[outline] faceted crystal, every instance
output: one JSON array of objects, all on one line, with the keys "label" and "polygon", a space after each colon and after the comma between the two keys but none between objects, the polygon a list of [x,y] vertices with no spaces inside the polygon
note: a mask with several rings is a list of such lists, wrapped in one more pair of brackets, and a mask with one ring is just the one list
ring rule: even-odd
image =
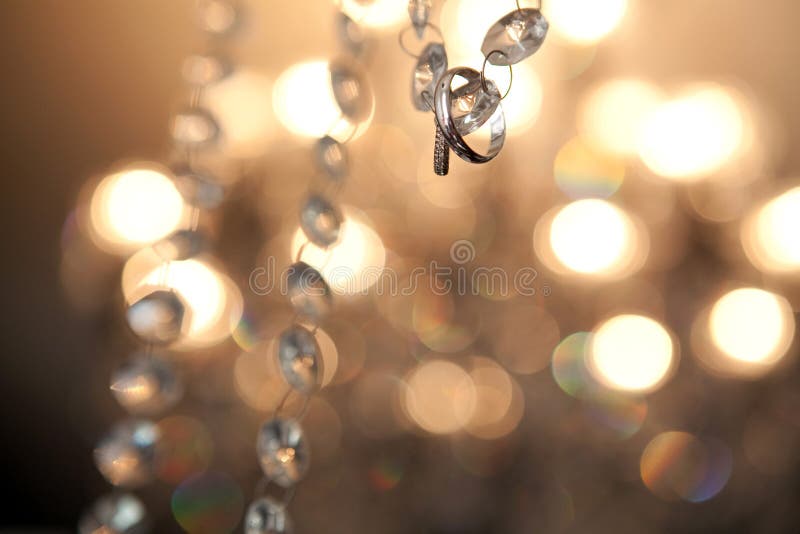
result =
[{"label": "faceted crystal", "polygon": [[299,325],[293,325],[281,334],[278,345],[278,358],[281,371],[288,384],[295,389],[304,393],[310,393],[317,389],[319,385],[321,361],[320,356],[320,348],[314,335],[307,329]]},{"label": "faceted crystal", "polygon": [[205,172],[197,170],[185,165],[174,168],[174,183],[186,202],[191,205],[203,209],[213,209],[219,206],[224,199],[225,193],[225,188],[216,178]]},{"label": "faceted crystal", "polygon": [[344,145],[343,145],[328,135],[318,140],[314,148],[314,153],[317,164],[329,177],[335,180],[339,180],[343,178],[347,175],[349,168],[349,161],[347,151]]},{"label": "faceted crystal", "polygon": [[332,296],[329,287],[318,270],[303,262],[297,262],[290,267],[287,279],[287,287],[289,300],[296,311],[300,314],[317,320],[327,315],[332,306]]},{"label": "faceted crystal", "polygon": [[244,530],[245,534],[291,534],[293,530],[289,516],[286,512],[285,507],[269,497],[262,497],[251,504],[246,513],[244,523]]},{"label": "faceted crystal", "polygon": [[308,238],[311,242],[323,248],[330,246],[338,241],[342,222],[342,216],[338,209],[331,204],[326,198],[316,194],[311,194],[301,209],[300,220],[301,227]]},{"label": "faceted crystal", "polygon": [[310,452],[300,425],[294,420],[274,419],[265,423],[260,430],[256,445],[259,461],[263,471],[268,478],[283,487],[289,487],[301,480],[309,468],[310,458]]},{"label": "faceted crystal", "polygon": [[233,65],[229,58],[221,55],[213,54],[199,54],[190,56],[183,62],[182,72],[184,80],[191,85],[199,87],[204,87],[218,82],[230,75],[233,71]]},{"label": "faceted crystal", "polygon": [[477,130],[491,118],[501,101],[501,96],[495,84],[491,80],[486,80],[486,87],[490,90],[487,92],[484,88],[478,71],[470,71],[470,78],[464,78],[467,82],[451,91],[451,114],[456,127],[460,135],[464,136]]},{"label": "faceted crystal", "polygon": [[130,305],[126,313],[127,321],[132,331],[144,341],[158,345],[167,345],[177,340],[181,333],[184,313],[184,306],[182,302],[174,292],[166,290],[155,290]]},{"label": "faceted crystal", "polygon": [[334,97],[344,117],[354,123],[359,123],[369,118],[372,111],[373,99],[371,89],[363,72],[352,62],[339,60],[330,62],[331,87]]},{"label": "faceted crystal", "polygon": [[428,21],[432,5],[431,0],[410,0],[409,2],[408,9],[409,15],[418,37],[422,40]]},{"label": "faceted crystal", "polygon": [[137,487],[146,483],[153,477],[154,471],[156,445],[159,438],[159,432],[157,426],[146,420],[133,419],[116,424],[111,430],[99,443],[94,451],[94,459],[96,467],[105,478],[114,486],[131,487]]},{"label": "faceted crystal", "polygon": [[155,415],[163,412],[175,405],[183,395],[183,387],[172,366],[166,361],[158,357],[138,353],[133,358],[116,369],[112,375],[110,388],[117,401],[129,412],[133,414]]},{"label": "faceted crystal", "polygon": [[346,51],[356,57],[361,56],[365,49],[366,41],[362,28],[344,12],[340,12],[337,16],[336,21],[336,35],[339,42]]},{"label": "faceted crystal", "polygon": [[513,65],[534,54],[541,46],[547,33],[549,25],[541,12],[537,9],[526,8],[526,9],[515,10],[503,17],[492,26],[487,33],[481,48],[482,53],[487,56],[490,63],[502,66]]},{"label": "faceted crystal", "polygon": [[212,143],[218,139],[220,132],[217,121],[209,111],[203,108],[195,107],[190,107],[179,112],[173,117],[171,130],[173,140],[177,143],[183,145],[197,147],[207,145]]},{"label": "faceted crystal", "polygon": [[412,83],[412,99],[416,108],[422,111],[428,111],[433,109],[433,100],[436,84],[442,76],[447,71],[448,61],[444,45],[440,43],[430,43],[425,47],[420,55],[415,68]]},{"label": "faceted crystal", "polygon": [[103,496],[95,501],[91,508],[82,516],[78,524],[78,534],[143,534],[149,531],[145,508],[142,502],[134,495],[130,493],[116,493]]},{"label": "faceted crystal", "polygon": [[183,261],[191,258],[201,253],[204,249],[206,244],[202,235],[196,231],[185,229],[179,230],[155,243],[151,246],[160,258],[165,261]]}]

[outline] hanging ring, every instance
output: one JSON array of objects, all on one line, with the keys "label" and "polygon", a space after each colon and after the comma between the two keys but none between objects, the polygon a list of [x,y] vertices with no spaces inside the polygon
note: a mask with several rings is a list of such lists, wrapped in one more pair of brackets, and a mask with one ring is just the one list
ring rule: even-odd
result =
[{"label": "hanging ring", "polygon": [[308,395],[302,394],[303,402],[297,414],[293,415],[284,415],[284,411],[291,394],[297,390],[294,389],[290,386],[275,410],[274,418],[279,419],[293,419],[299,421],[304,417],[308,409],[310,397]]},{"label": "hanging ring", "polygon": [[[488,93],[490,90],[486,82],[485,71],[487,63],[490,57],[495,54],[499,54],[507,59],[507,55],[503,52],[499,50],[493,50],[485,57],[480,74],[482,89]],[[510,92],[513,81],[513,69],[511,63],[508,66],[510,77],[508,87],[505,93],[501,96],[501,100],[503,100],[507,97]]]},{"label": "hanging ring", "polygon": [[[544,0],[538,0],[536,9],[540,11],[542,10]],[[523,8],[520,5],[520,1],[516,0],[517,11],[521,13]]]},{"label": "hanging ring", "polygon": [[269,492],[270,485],[276,486],[282,489],[282,495],[280,499],[277,499],[277,503],[282,509],[286,509],[293,499],[295,494],[296,487],[294,484],[285,489],[274,482],[272,478],[264,476],[258,482],[255,488],[254,493],[255,498],[270,497]]},{"label": "hanging ring", "polygon": [[[398,42],[400,47],[406,54],[415,59],[419,59],[420,55],[414,53],[406,46],[405,41],[405,37],[408,32],[415,29],[413,25],[409,25],[398,34]],[[444,41],[443,35],[439,27],[429,22],[426,23],[426,27],[430,27],[439,37],[441,43],[445,42]]]}]

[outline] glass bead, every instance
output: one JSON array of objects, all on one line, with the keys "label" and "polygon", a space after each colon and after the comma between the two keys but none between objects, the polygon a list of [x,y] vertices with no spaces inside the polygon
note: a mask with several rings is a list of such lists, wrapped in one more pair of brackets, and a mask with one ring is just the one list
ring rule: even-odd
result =
[{"label": "glass bead", "polygon": [[422,39],[429,19],[432,6],[431,0],[410,0],[408,6],[409,15],[413,26],[419,39]]},{"label": "glass bead", "polygon": [[220,132],[219,126],[216,120],[208,110],[198,107],[191,107],[182,110],[173,117],[171,129],[172,137],[175,142],[181,145],[192,147],[199,147],[211,144],[219,138]]},{"label": "glass bead", "polygon": [[489,80],[485,80],[488,91],[484,89],[479,72],[473,70],[468,74],[469,78],[464,77],[466,83],[452,90],[451,109],[454,124],[460,135],[465,136],[477,130],[491,118],[501,101],[501,96],[495,84]]},{"label": "glass bead", "polygon": [[316,245],[325,248],[337,242],[339,238],[342,221],[342,216],[339,210],[325,198],[316,194],[311,194],[302,207],[300,215],[300,226],[309,240]]},{"label": "glass bead", "polygon": [[149,527],[145,506],[136,496],[130,493],[117,493],[103,496],[96,500],[91,507],[81,518],[78,524],[78,534],[143,534],[149,531]]},{"label": "glass bead", "polygon": [[199,26],[206,32],[216,35],[225,35],[230,33],[235,30],[240,21],[241,15],[237,7],[228,0],[200,0],[198,4],[197,14]]},{"label": "glass bead", "polygon": [[370,86],[365,76],[355,63],[341,60],[337,60],[330,63],[330,75],[332,92],[335,100],[345,118],[356,124],[368,119],[372,112],[373,98]]},{"label": "glass bead", "polygon": [[183,387],[172,366],[166,361],[158,357],[141,353],[137,353],[134,357],[117,368],[112,375],[110,387],[112,393],[121,406],[130,413],[134,414],[155,415],[163,412],[175,405],[183,395]]},{"label": "glass bead", "polygon": [[155,290],[130,305],[126,313],[127,321],[132,331],[144,341],[158,345],[167,345],[177,340],[181,333],[184,314],[184,304],[174,292],[166,290]]},{"label": "glass bead", "polygon": [[291,534],[293,531],[291,520],[286,512],[285,507],[270,497],[262,497],[253,502],[248,508],[245,516],[244,527],[245,534]]},{"label": "glass bead", "polygon": [[332,306],[332,297],[330,289],[319,271],[304,262],[297,262],[290,267],[287,278],[287,287],[289,300],[296,311],[302,315],[317,320],[328,314]]},{"label": "glass bead", "polygon": [[183,165],[173,169],[175,185],[187,203],[193,206],[203,209],[213,209],[219,206],[225,198],[225,188],[215,177],[203,171],[196,170],[188,166]]},{"label": "glass bead", "polygon": [[310,460],[310,452],[301,427],[295,420],[274,419],[265,423],[260,430],[256,445],[259,461],[263,471],[268,478],[283,487],[290,487],[303,478],[309,468]]},{"label": "glass bead", "polygon": [[216,83],[228,77],[233,71],[233,65],[229,58],[216,54],[199,54],[190,56],[183,62],[182,72],[184,80],[191,85],[199,87],[205,87]]},{"label": "glass bead", "polygon": [[337,181],[347,176],[349,169],[349,157],[345,146],[329,136],[325,136],[317,141],[314,148],[314,153],[317,164],[329,177]]},{"label": "glass bead", "polygon": [[278,359],[282,375],[290,386],[303,393],[311,393],[319,387],[321,361],[320,356],[320,348],[313,333],[299,325],[293,325],[280,335],[278,345]]},{"label": "glass bead", "polygon": [[[492,26],[488,31],[482,45],[481,50],[491,64],[501,66],[506,66],[515,64],[532,55],[540,48],[545,39],[549,25],[540,10],[527,8],[513,11],[503,17]],[[496,51],[502,52],[492,54]]]},{"label": "glass bead", "polygon": [[429,43],[423,50],[420,55],[415,68],[412,83],[412,99],[416,108],[421,111],[428,111],[432,109],[435,86],[438,81],[447,70],[448,62],[444,45],[440,43]]},{"label": "glass bead", "polygon": [[168,236],[158,241],[152,245],[154,251],[163,261],[184,261],[200,254],[206,247],[205,240],[201,234],[193,230],[184,229],[179,230]]},{"label": "glass bead", "polygon": [[114,486],[129,487],[138,487],[150,481],[154,473],[155,455],[156,445],[159,438],[159,432],[156,425],[147,420],[133,419],[116,424],[106,436],[102,438],[94,451],[94,459],[96,467],[105,478]]},{"label": "glass bead", "polygon": [[361,56],[365,49],[366,45],[366,39],[362,28],[351,18],[342,11],[336,16],[336,35],[339,42],[346,51],[356,57]]}]

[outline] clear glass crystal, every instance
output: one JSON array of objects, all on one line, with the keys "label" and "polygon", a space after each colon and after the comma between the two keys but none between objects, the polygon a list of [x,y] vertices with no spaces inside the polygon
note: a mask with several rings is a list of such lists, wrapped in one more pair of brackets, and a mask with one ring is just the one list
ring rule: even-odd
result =
[{"label": "clear glass crystal", "polygon": [[204,209],[213,209],[219,206],[225,198],[225,188],[216,178],[206,172],[193,169],[187,166],[179,166],[173,170],[174,174],[174,180],[176,187],[182,195],[184,199],[188,204]]},{"label": "clear glass crystal", "polygon": [[132,331],[144,341],[158,345],[167,345],[177,340],[181,333],[184,314],[184,306],[182,302],[174,292],[166,290],[155,290],[136,301],[129,306],[126,313],[127,321]]},{"label": "clear glass crystal", "polygon": [[81,518],[78,525],[78,534],[143,534],[149,531],[146,510],[143,503],[134,495],[130,493],[116,493],[103,496],[96,500],[92,506]]},{"label": "clear glass crystal", "polygon": [[110,387],[112,393],[121,406],[131,414],[152,415],[162,413],[176,404],[182,396],[183,392],[182,384],[171,365],[159,357],[137,353],[134,357],[117,368],[112,375]]},{"label": "clear glass crystal", "polygon": [[431,0],[409,0],[408,11],[413,26],[419,38],[422,39],[428,22],[432,5]]},{"label": "clear glass crystal", "polygon": [[370,117],[373,105],[371,89],[363,73],[357,65],[351,62],[337,60],[330,63],[331,87],[335,99],[344,117],[355,123],[359,123]]},{"label": "clear glass crystal", "polygon": [[319,346],[313,334],[305,328],[299,325],[293,325],[280,335],[278,345],[278,360],[282,374],[291,387],[304,393],[311,393],[319,387],[321,362]]},{"label": "clear glass crystal", "polygon": [[190,146],[199,146],[211,144],[219,138],[220,130],[217,121],[209,111],[203,108],[195,107],[190,107],[179,112],[173,117],[171,131],[173,140],[178,144]]},{"label": "clear glass crystal", "polygon": [[477,130],[490,119],[500,103],[501,96],[495,84],[491,80],[486,80],[486,86],[490,91],[485,91],[479,72],[475,71],[471,78],[463,78],[466,82],[451,91],[451,114],[456,127],[461,136],[465,136]]},{"label": "clear glass crystal", "polygon": [[440,43],[430,43],[423,50],[420,55],[415,68],[412,83],[412,99],[416,108],[422,111],[432,110],[433,98],[435,91],[435,86],[438,81],[447,70],[448,62],[444,45]]},{"label": "clear glass crystal", "polygon": [[314,153],[317,164],[329,177],[335,180],[339,180],[343,178],[347,175],[349,168],[349,160],[347,151],[345,146],[329,136],[325,136],[317,141],[314,148]]},{"label": "clear glass crystal", "polygon": [[303,478],[309,467],[310,461],[310,451],[299,423],[293,420],[274,419],[265,423],[259,431],[256,447],[260,464],[265,475],[277,484],[283,487],[290,487]]},{"label": "clear glass crystal", "polygon": [[218,82],[230,75],[233,71],[233,65],[229,58],[216,54],[199,54],[190,56],[183,62],[182,72],[184,80],[191,85],[200,87],[204,87]]},{"label": "clear glass crystal", "polygon": [[366,39],[362,28],[344,12],[340,12],[337,16],[336,21],[336,35],[339,42],[346,51],[354,56],[358,57],[364,52],[366,44]]},{"label": "clear glass crystal", "polygon": [[337,242],[339,238],[342,219],[341,213],[325,198],[316,194],[311,194],[301,208],[300,219],[300,224],[309,241],[323,248],[327,247]]},{"label": "clear glass crystal", "polygon": [[245,534],[291,534],[293,531],[291,521],[285,509],[285,507],[270,497],[262,497],[252,503],[249,507],[246,513],[244,523],[244,530]]},{"label": "clear glass crystal", "polygon": [[[491,64],[504,66],[513,65],[534,54],[544,42],[549,26],[547,21],[539,10],[527,8],[519,10],[515,10],[501,18],[488,31],[482,45],[481,50]],[[502,53],[491,53],[498,51]]]},{"label": "clear glass crystal", "polygon": [[159,438],[159,432],[156,425],[147,420],[133,419],[116,424],[106,436],[102,438],[94,451],[94,459],[96,467],[105,478],[114,486],[129,487],[138,487],[150,481],[154,473],[155,455],[156,445]]},{"label": "clear glass crystal", "polygon": [[199,232],[187,229],[179,230],[157,242],[152,245],[153,249],[160,258],[165,261],[184,261],[200,254],[205,248],[205,241],[203,237]]},{"label": "clear glass crystal", "polygon": [[328,314],[332,306],[332,296],[329,287],[318,270],[303,262],[297,262],[290,267],[287,278],[287,287],[289,300],[294,308],[299,314],[318,320]]}]

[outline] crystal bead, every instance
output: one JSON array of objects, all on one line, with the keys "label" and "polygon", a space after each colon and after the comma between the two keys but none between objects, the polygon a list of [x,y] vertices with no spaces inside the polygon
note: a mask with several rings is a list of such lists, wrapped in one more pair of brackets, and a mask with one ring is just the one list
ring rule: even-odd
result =
[{"label": "crystal bead", "polygon": [[287,278],[287,287],[289,300],[296,311],[300,314],[317,320],[327,315],[332,306],[332,296],[329,287],[319,271],[304,262],[297,262],[290,267]]},{"label": "crystal bead", "polygon": [[283,487],[290,487],[303,478],[309,467],[310,459],[310,451],[299,423],[293,420],[274,419],[265,423],[260,430],[256,445],[259,461],[263,471],[268,478]]},{"label": "crystal bead", "polygon": [[422,111],[430,111],[433,107],[433,98],[436,84],[442,76],[447,71],[448,61],[444,45],[440,43],[429,43],[423,50],[420,55],[415,68],[412,83],[412,99],[416,108]]},{"label": "crystal bead", "polygon": [[262,497],[251,504],[248,509],[245,516],[244,527],[245,534],[291,534],[293,530],[290,518],[286,512],[285,507],[270,497]]},{"label": "crystal bead", "polygon": [[102,496],[94,502],[92,506],[81,518],[78,524],[78,534],[143,534],[149,531],[149,527],[146,514],[146,510],[142,502],[134,495],[130,493],[121,493]]},{"label": "crystal bead", "polygon": [[106,436],[102,438],[94,451],[94,459],[96,467],[105,478],[114,486],[131,487],[137,487],[146,483],[153,477],[154,471],[156,445],[159,437],[159,432],[157,426],[146,420],[133,419],[116,424]]},{"label": "crystal bead", "polygon": [[228,77],[233,71],[233,64],[227,57],[215,54],[199,54],[190,56],[183,62],[182,72],[184,80],[191,85],[199,87],[203,87],[214,84]]},{"label": "crystal bead", "polygon": [[163,261],[183,261],[196,256],[204,250],[206,245],[205,241],[201,234],[196,231],[184,229],[185,230],[179,230],[168,236],[158,241],[152,245],[154,251]]},{"label": "crystal bead", "polygon": [[121,406],[133,414],[155,415],[165,411],[175,405],[183,395],[183,387],[172,366],[160,358],[139,353],[116,369],[112,375],[110,387],[112,393]]},{"label": "crystal bead", "polygon": [[219,206],[224,199],[225,193],[225,187],[220,183],[211,175],[203,171],[196,170],[186,166],[181,166],[173,170],[174,174],[174,183],[186,202],[191,205],[203,209],[213,209]]},{"label": "crystal bead", "polygon": [[486,80],[486,86],[490,91],[484,89],[479,72],[471,71],[468,78],[464,78],[466,83],[452,90],[451,109],[454,124],[460,135],[465,136],[477,130],[491,118],[501,101],[501,96],[495,84],[491,80]]},{"label": "crystal bead", "polygon": [[[502,66],[513,65],[534,54],[544,42],[549,26],[547,21],[538,9],[527,8],[513,11],[503,17],[492,26],[488,31],[482,45],[481,50],[491,64]],[[492,54],[496,51],[502,52]]]},{"label": "crystal bead", "polygon": [[352,62],[337,60],[330,63],[331,88],[335,100],[345,118],[354,123],[359,123],[369,118],[372,112],[373,98],[370,86],[363,72]]},{"label": "crystal bead", "polygon": [[218,139],[220,131],[217,121],[209,111],[203,108],[197,107],[191,107],[182,110],[173,117],[171,129],[172,137],[175,142],[182,145],[194,147],[209,145]]},{"label": "crystal bead", "polygon": [[356,57],[361,56],[365,49],[366,45],[366,39],[362,28],[351,18],[342,11],[337,15],[336,22],[336,35],[339,42],[346,51]]},{"label": "crystal bead", "polygon": [[278,345],[278,359],[281,371],[288,384],[295,389],[304,393],[311,393],[319,387],[321,361],[320,356],[320,348],[313,333],[299,325],[293,325],[280,335]]},{"label": "crystal bead", "polygon": [[331,204],[326,198],[316,194],[311,194],[301,209],[300,218],[300,225],[308,239],[316,245],[325,248],[337,242],[339,238],[342,221],[342,216],[338,209]]},{"label": "crystal bead", "polygon": [[236,27],[240,20],[240,11],[228,0],[200,0],[197,11],[198,23],[203,30],[214,35],[223,35],[231,33]]},{"label": "crystal bead", "polygon": [[422,39],[428,22],[432,5],[431,0],[410,0],[408,6],[409,15],[413,26],[419,38]]},{"label": "crystal bead", "polygon": [[181,333],[184,313],[184,304],[174,292],[166,290],[155,290],[130,305],[126,313],[127,321],[132,331],[144,341],[158,345],[167,345],[177,340]]},{"label": "crystal bead", "polygon": [[347,151],[345,146],[329,136],[325,136],[317,141],[314,148],[314,153],[317,164],[329,177],[335,180],[339,180],[347,176],[349,168],[349,160]]}]

